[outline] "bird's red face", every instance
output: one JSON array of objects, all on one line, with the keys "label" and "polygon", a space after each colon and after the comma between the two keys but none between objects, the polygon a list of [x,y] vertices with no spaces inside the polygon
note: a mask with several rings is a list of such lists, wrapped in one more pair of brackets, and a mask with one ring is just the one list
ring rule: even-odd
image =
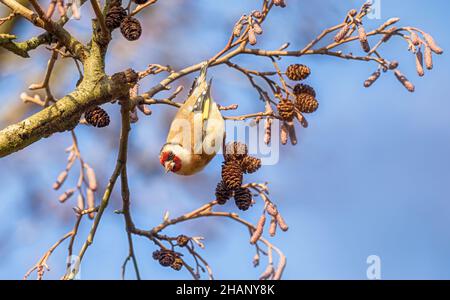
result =
[{"label": "bird's red face", "polygon": [[171,172],[176,172],[180,170],[181,168],[181,162],[180,158],[170,151],[165,151],[161,153],[160,158],[160,162],[162,166],[166,169],[166,172],[173,171]]}]

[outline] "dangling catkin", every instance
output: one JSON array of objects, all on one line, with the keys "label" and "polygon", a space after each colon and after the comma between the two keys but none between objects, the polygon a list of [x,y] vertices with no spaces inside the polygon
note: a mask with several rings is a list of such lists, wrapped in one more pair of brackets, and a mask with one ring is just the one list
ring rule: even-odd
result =
[{"label": "dangling catkin", "polygon": [[365,30],[363,26],[364,25],[359,25],[358,28],[358,35],[361,45],[362,49],[366,52],[370,52],[370,44],[369,46],[367,35]]},{"label": "dangling catkin", "polygon": [[433,68],[433,62],[432,51],[430,47],[428,46],[426,46],[425,49],[424,56],[426,68],[429,70],[432,70]]},{"label": "dangling catkin", "polygon": [[364,87],[368,88],[369,87],[373,85],[373,83],[374,83],[378,80],[381,75],[381,74],[380,70],[376,70],[364,83]]},{"label": "dangling catkin", "polygon": [[266,215],[264,213],[260,218],[256,226],[256,230],[254,231],[250,240],[251,245],[252,244],[255,244],[260,238],[262,234],[266,219]]},{"label": "dangling catkin", "polygon": [[423,36],[426,42],[432,51],[436,53],[437,54],[443,54],[443,49],[438,46],[434,39],[430,34],[424,33]]},{"label": "dangling catkin", "polygon": [[403,75],[398,69],[394,71],[395,75],[402,85],[410,92],[414,92],[415,90],[415,88],[413,84],[407,79],[405,75]]},{"label": "dangling catkin", "polygon": [[416,54],[416,68],[417,72],[420,77],[424,76],[425,72],[424,74],[423,59],[423,55],[421,50],[419,48]]}]

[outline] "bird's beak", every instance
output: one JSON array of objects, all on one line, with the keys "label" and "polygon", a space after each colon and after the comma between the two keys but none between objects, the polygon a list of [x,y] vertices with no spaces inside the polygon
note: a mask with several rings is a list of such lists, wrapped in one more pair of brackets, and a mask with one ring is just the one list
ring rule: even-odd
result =
[{"label": "bird's beak", "polygon": [[176,164],[172,161],[166,161],[164,164],[165,169],[166,173],[167,173],[173,170],[173,169],[175,165]]}]

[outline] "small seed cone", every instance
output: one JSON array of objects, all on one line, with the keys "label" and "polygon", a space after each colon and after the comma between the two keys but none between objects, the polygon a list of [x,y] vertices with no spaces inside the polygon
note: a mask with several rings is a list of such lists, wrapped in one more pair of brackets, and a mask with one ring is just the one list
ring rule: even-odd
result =
[{"label": "small seed cone", "polygon": [[112,6],[106,15],[105,22],[106,26],[111,30],[120,27],[121,22],[124,20],[127,15],[126,11],[123,7],[119,6]]},{"label": "small seed cone", "polygon": [[226,185],[222,181],[218,183],[215,194],[218,204],[223,205],[232,197],[232,190],[228,189]]},{"label": "small seed cone", "polygon": [[158,250],[153,252],[153,259],[158,260],[161,265],[165,267],[169,267],[170,266],[174,263],[177,256],[173,251],[169,250]]},{"label": "small seed cone", "polygon": [[261,159],[249,156],[248,156],[243,159],[242,164],[243,171],[250,174],[256,172],[261,166]]},{"label": "small seed cone", "polygon": [[288,99],[283,99],[285,100],[282,100],[278,103],[277,108],[279,114],[282,120],[287,121],[292,121],[294,117],[295,111],[295,107],[293,102]]},{"label": "small seed cone", "polygon": [[183,266],[183,261],[180,257],[176,257],[174,261],[171,265],[171,268],[177,271],[181,270]]},{"label": "small seed cone", "polygon": [[307,78],[309,76],[311,72],[310,68],[305,65],[299,64],[292,64],[294,65],[289,65],[286,71],[286,75],[290,80],[297,81],[303,80]]},{"label": "small seed cone", "polygon": [[98,106],[96,106],[92,108],[85,112],[85,118],[87,122],[88,123],[93,126],[101,128],[104,127],[108,126],[110,122],[110,120],[109,116],[105,110]]},{"label": "small seed cone", "polygon": [[293,93],[296,95],[303,94],[301,93],[306,93],[311,95],[314,97],[316,97],[316,93],[313,87],[310,86],[306,84],[297,84],[294,86]]},{"label": "small seed cone", "polygon": [[240,188],[235,191],[234,199],[236,204],[239,209],[244,211],[248,210],[252,203],[252,195],[249,189],[247,188]]},{"label": "small seed cone", "polygon": [[239,142],[231,142],[226,145],[224,157],[226,161],[235,160],[241,160],[245,158],[248,154],[248,149],[247,145],[244,144]]},{"label": "small seed cone", "polygon": [[227,189],[231,190],[235,190],[241,187],[243,178],[243,173],[242,169],[240,165],[237,161],[228,161],[223,164],[222,169],[222,178],[223,182]]},{"label": "small seed cone", "polygon": [[139,21],[135,18],[129,16],[124,19],[120,25],[121,32],[124,37],[128,40],[130,41],[134,41],[138,39],[141,35],[142,32],[142,28]]},{"label": "small seed cone", "polygon": [[316,111],[319,105],[318,101],[316,100],[314,96],[311,95],[306,93],[303,93],[296,96],[296,107],[303,113],[312,113]]}]

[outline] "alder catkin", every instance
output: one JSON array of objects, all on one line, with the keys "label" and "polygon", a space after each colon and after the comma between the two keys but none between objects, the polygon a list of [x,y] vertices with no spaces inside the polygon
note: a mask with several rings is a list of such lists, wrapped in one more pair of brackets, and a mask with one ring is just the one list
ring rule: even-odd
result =
[{"label": "alder catkin", "polygon": [[431,50],[437,54],[443,54],[443,49],[438,46],[434,39],[430,34],[426,33],[424,33],[423,36],[427,44],[430,48]]},{"label": "alder catkin", "polygon": [[369,46],[367,35],[365,30],[363,26],[361,25],[359,25],[358,28],[358,34],[359,40],[361,44],[362,49],[366,52],[370,52],[370,44]]},{"label": "alder catkin", "polygon": [[85,205],[84,204],[84,199],[81,193],[79,193],[77,199],[77,207],[80,211],[84,210]]},{"label": "alder catkin", "polygon": [[265,132],[264,137],[264,142],[266,145],[270,144],[271,140],[271,136],[272,120],[271,118],[267,118],[265,121],[264,127]]},{"label": "alder catkin", "polygon": [[424,74],[423,59],[423,55],[421,50],[419,49],[416,54],[416,68],[417,72],[420,77],[424,76],[425,72]]},{"label": "alder catkin", "polygon": [[94,191],[98,190],[97,189],[97,181],[94,169],[88,166],[86,166],[86,173],[88,181],[89,188]]},{"label": "alder catkin", "polygon": [[[89,188],[88,188],[86,192],[87,196],[87,201],[88,209],[92,209],[95,208],[95,200],[94,191]],[[92,212],[90,213],[89,214],[89,218],[92,219],[94,218],[95,214],[96,213]]]},{"label": "alder catkin", "polygon": [[58,190],[62,185],[65,181],[68,175],[68,174],[67,170],[63,170],[58,176],[56,181],[53,185],[53,189],[56,190]]},{"label": "alder catkin", "polygon": [[260,35],[264,32],[263,31],[261,27],[258,23],[255,22],[253,25],[253,27],[255,34]]},{"label": "alder catkin", "polygon": [[233,34],[235,37],[239,37],[241,34],[241,32],[243,28],[243,24],[239,21],[240,22],[236,23],[233,29]]},{"label": "alder catkin", "polygon": [[421,42],[420,43],[420,39],[417,33],[416,32],[412,32],[411,35],[411,42],[414,44],[412,45],[419,46]]},{"label": "alder catkin", "polygon": [[410,92],[414,92],[415,90],[415,88],[413,84],[407,79],[405,75],[403,75],[397,68],[394,72],[396,77],[403,86]]},{"label": "alder catkin", "polygon": [[251,237],[250,242],[251,244],[255,244],[260,238],[262,236],[263,230],[265,223],[266,219],[266,215],[264,213],[260,218],[256,226],[256,228]]},{"label": "alder catkin", "polygon": [[388,27],[400,21],[400,18],[392,18],[387,21],[381,26],[380,26],[379,30],[382,31]]},{"label": "alder catkin", "polygon": [[288,128],[289,138],[291,142],[292,145],[296,145],[298,141],[297,138],[294,123],[291,121],[290,121],[286,123],[288,123]]},{"label": "alder catkin", "polygon": [[277,222],[276,219],[272,217],[270,224],[269,230],[269,234],[272,238],[273,237],[276,235]]},{"label": "alder catkin", "polygon": [[395,26],[392,27],[388,29],[386,34],[383,36],[382,41],[383,42],[385,43],[389,41],[393,34],[398,28]]},{"label": "alder catkin", "polygon": [[335,42],[337,43],[343,40],[347,35],[350,29],[350,25],[349,24],[345,24],[345,26],[338,32],[334,38]]},{"label": "alder catkin", "polygon": [[288,140],[288,129],[286,125],[285,123],[284,125],[284,121],[281,127],[280,138],[280,142],[281,140],[282,145],[286,145]]},{"label": "alder catkin", "polygon": [[279,226],[282,231],[287,231],[289,227],[288,226],[283,218],[280,214],[277,214],[276,216],[276,220]]},{"label": "alder catkin", "polygon": [[66,191],[61,195],[60,194],[59,201],[62,203],[66,201],[74,194],[75,190],[73,189],[69,189]]},{"label": "alder catkin", "polygon": [[248,40],[250,44],[251,45],[255,45],[257,42],[256,35],[254,30],[253,27],[249,29],[248,36]]},{"label": "alder catkin", "polygon": [[376,70],[364,83],[364,87],[368,88],[374,84],[379,78],[381,75],[381,74],[380,70]]},{"label": "alder catkin", "polygon": [[424,54],[424,58],[426,67],[428,70],[432,70],[433,68],[433,62],[432,51],[430,47],[426,46],[425,49]]}]

